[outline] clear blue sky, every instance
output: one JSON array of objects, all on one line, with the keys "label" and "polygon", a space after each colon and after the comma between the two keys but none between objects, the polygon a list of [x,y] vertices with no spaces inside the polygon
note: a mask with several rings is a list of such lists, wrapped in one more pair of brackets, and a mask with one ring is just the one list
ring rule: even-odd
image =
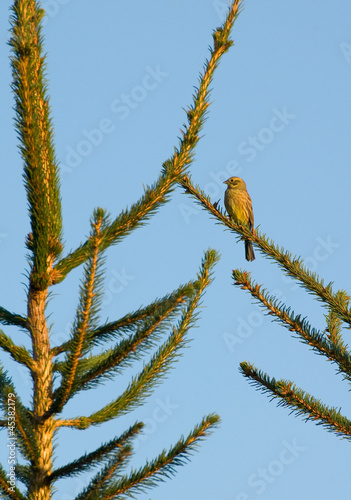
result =
[{"label": "clear blue sky", "polygon": [[[195,276],[205,249],[212,246],[223,256],[215,269],[215,280],[205,295],[199,321],[189,336],[194,339],[168,378],[138,411],[116,422],[83,432],[63,431],[57,446],[57,464],[63,464],[113,437],[139,418],[148,424],[146,437],[139,441],[134,465],[140,465],[185,434],[206,414],[217,411],[223,422],[175,478],[138,497],[144,499],[292,500],[298,498],[345,498],[351,487],[349,469],[351,445],[310,422],[305,423],[252,388],[238,371],[239,361],[248,360],[274,377],[288,379],[349,417],[351,409],[349,388],[331,364],[311,351],[259,309],[244,291],[234,288],[230,270],[238,267],[249,270],[253,276],[318,328],[325,328],[324,311],[307,293],[281,274],[277,266],[258,253],[254,263],[245,262],[243,243],[212,220],[178,189],[170,202],[143,227],[108,252],[103,318],[112,320],[168,292]],[[247,2],[233,30],[234,47],[224,56],[214,79],[211,107],[191,172],[194,180],[216,200],[223,199],[224,181],[234,170],[246,181],[253,203],[256,224],[278,244],[306,259],[308,266],[336,288],[350,289],[349,252],[351,241],[349,229],[351,171],[350,166],[351,2],[296,2],[269,1]],[[95,206],[103,206],[114,216],[141,196],[144,184],[151,184],[157,177],[163,161],[171,155],[186,116],[182,109],[191,103],[192,93],[212,40],[211,31],[219,25],[227,0],[128,1],[46,0],[41,3],[48,8],[45,31],[49,83],[57,154],[62,168],[62,193],[66,251],[78,245],[89,232],[89,219]],[[0,2],[1,129],[2,159],[0,190],[0,249],[2,254],[0,304],[12,311],[25,313],[26,262],[24,240],[29,228],[21,168],[13,122],[8,39],[9,0]],[[76,270],[54,294],[50,309],[55,344],[66,338],[76,303],[80,270]],[[134,370],[126,378],[112,382],[98,392],[85,393],[68,407],[65,415],[88,414],[122,391]],[[71,500],[81,490],[84,481],[58,482],[56,500]],[[23,374],[5,356],[5,364],[27,400],[30,387]],[[5,434],[1,434],[0,458],[6,461]],[[13,331],[15,342],[27,342]]]}]

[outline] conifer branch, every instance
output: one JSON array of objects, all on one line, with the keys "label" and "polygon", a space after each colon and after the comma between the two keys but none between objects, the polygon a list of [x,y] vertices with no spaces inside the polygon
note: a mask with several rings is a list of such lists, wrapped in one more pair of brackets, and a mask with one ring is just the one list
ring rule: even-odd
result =
[{"label": "conifer branch", "polygon": [[[33,433],[33,423],[32,416],[29,410],[24,406],[16,392],[11,378],[7,376],[7,374],[0,365],[0,410],[7,416],[9,407],[8,404],[10,400],[14,402],[15,412],[15,426],[14,431],[18,439],[17,444],[26,460],[33,460],[37,455],[37,450]],[[9,426],[5,419],[5,427]]]},{"label": "conifer branch", "polygon": [[214,251],[207,251],[203,261],[201,273],[198,277],[198,281],[196,285],[196,293],[187,306],[179,323],[178,327],[174,328],[172,333],[169,338],[160,348],[146,365],[140,374],[135,378],[131,382],[124,393],[113,402],[89,417],[92,424],[100,423],[125,413],[140,405],[144,398],[150,395],[151,390],[161,382],[179,355],[179,350],[185,346],[187,342],[184,337],[190,327],[194,324],[195,320],[194,312],[205,288],[210,282],[210,277],[211,273],[210,268],[216,262],[218,257]]},{"label": "conifer branch", "polygon": [[9,353],[13,359],[19,363],[24,365],[32,371],[34,368],[34,364],[29,352],[24,346],[18,346],[13,342],[11,338],[6,335],[1,329],[0,331],[0,348]]},{"label": "conifer branch", "polygon": [[105,487],[106,484],[110,484],[112,478],[114,474],[117,474],[117,471],[121,469],[124,464],[131,454],[131,447],[128,445],[124,445],[117,451],[115,451],[114,455],[109,461],[106,465],[101,472],[97,473],[95,476],[81,494],[76,497],[76,500],[94,500],[98,497],[102,498],[101,497],[101,492]]},{"label": "conifer branch", "polygon": [[317,420],[317,425],[322,425],[330,431],[349,439],[351,438],[351,421],[342,415],[336,408],[328,407],[296,386],[290,381],[281,380],[277,381],[273,378],[269,378],[266,374],[258,370],[251,364],[244,362],[240,364],[243,375],[249,379],[251,383],[263,392],[268,392],[273,400],[276,398],[281,399],[277,405],[289,408],[298,415],[305,415],[304,421],[313,420]]},{"label": "conifer branch", "polygon": [[300,257],[293,257],[291,253],[286,251],[277,245],[263,234],[261,235],[257,229],[251,230],[246,226],[240,225],[235,223],[224,215],[217,202],[213,204],[208,196],[197,186],[193,185],[189,176],[184,176],[180,182],[186,192],[192,195],[201,206],[203,208],[208,211],[220,222],[240,236],[244,239],[250,240],[263,254],[277,262],[287,275],[293,278],[301,283],[305,289],[315,295],[322,302],[329,305],[338,315],[339,318],[351,326],[351,310],[349,305],[349,301],[345,301],[338,292],[333,293],[331,283],[325,286],[324,281],[306,267]]},{"label": "conifer branch", "polygon": [[151,359],[144,367],[137,377],[134,377],[122,395],[101,409],[87,417],[81,417],[74,419],[60,421],[60,425],[75,427],[79,429],[84,429],[92,425],[97,425],[110,420],[124,414],[140,405],[147,396],[149,396],[153,388],[161,382],[179,355],[179,350],[186,345],[185,335],[196,319],[194,313],[205,289],[211,281],[211,273],[213,265],[218,261],[218,254],[213,250],[208,250],[205,254],[200,272],[197,280],[194,285],[196,292],[194,296],[189,302],[177,327],[174,327],[172,332],[168,339],[158,350]]},{"label": "conifer branch", "polygon": [[100,297],[100,293],[101,277],[99,273],[99,268],[101,264],[101,257],[100,259],[102,235],[101,234],[106,223],[105,213],[100,209],[95,212],[91,222],[92,230],[91,239],[93,243],[92,253],[86,265],[84,279],[81,286],[80,301],[77,312],[75,330],[70,345],[70,350],[67,356],[67,359],[63,366],[63,379],[60,387],[56,393],[51,412],[60,412],[66,402],[73,394],[76,388],[77,372],[79,361],[87,349],[91,330],[95,325],[95,318]]},{"label": "conifer branch", "polygon": [[0,322],[5,325],[13,326],[17,326],[23,329],[28,329],[27,320],[27,318],[17,314],[9,312],[9,311],[2,307],[0,307]]},{"label": "conifer branch", "polygon": [[150,329],[154,323],[161,324],[166,317],[170,321],[174,318],[182,306],[194,293],[194,282],[190,281],[188,284],[182,285],[172,293],[167,295],[161,299],[158,299],[144,308],[140,309],[134,313],[128,314],[122,318],[116,321],[108,323],[99,327],[91,333],[91,340],[94,345],[99,345],[100,343],[114,339],[116,336],[121,337],[125,334],[131,332],[139,333]]},{"label": "conifer branch", "polygon": [[121,372],[125,367],[130,366],[133,359],[140,359],[142,354],[148,349],[151,349],[159,338],[160,333],[162,333],[162,329],[158,328],[160,324],[165,318],[162,318],[147,329],[139,332],[127,339],[122,340],[116,347],[108,350],[98,355],[81,360],[80,367],[80,371],[84,373],[79,378],[77,382],[77,390],[88,389],[92,387],[100,381],[102,377],[111,378],[114,373]]},{"label": "conifer branch", "polygon": [[[98,498],[105,500],[133,498],[135,493],[144,492],[157,485],[158,482],[168,479],[175,475],[177,467],[184,465],[189,459],[189,455],[197,449],[198,445],[220,421],[218,415],[209,415],[198,425],[194,429],[186,438],[182,437],[176,444],[167,451],[165,450],[155,459],[150,462],[147,462],[145,466],[137,470],[132,470],[130,474],[122,476],[119,480],[113,482],[113,476],[109,483],[100,489]],[[77,500],[90,500],[91,497],[84,496],[84,491],[74,499]]]},{"label": "conifer branch", "polygon": [[111,458],[118,448],[129,446],[130,448],[130,442],[140,431],[143,427],[144,423],[137,422],[119,437],[112,440],[102,445],[91,453],[84,455],[78,459],[54,471],[49,478],[49,482],[53,482],[66,477],[72,477],[80,474],[83,472],[92,470],[92,468],[100,465],[106,462]]},{"label": "conifer branch", "polygon": [[32,232],[29,237],[27,244],[33,255],[32,265],[31,282],[36,289],[43,290],[50,284],[51,278],[50,274],[53,261],[62,252],[61,233],[62,228],[61,211],[61,206],[59,194],[58,168],[54,150],[52,124],[49,115],[49,101],[46,90],[45,69],[45,58],[43,54],[41,28],[40,22],[44,13],[35,0],[16,0],[12,8],[13,14],[11,18],[12,32],[10,43],[13,55],[12,60],[13,83],[12,88],[15,96],[16,126],[20,141],[20,149],[24,165],[24,177],[27,194]]},{"label": "conifer branch", "polygon": [[0,463],[0,492],[5,496],[2,496],[3,500],[7,499],[12,500],[26,500],[26,499],[22,494],[18,488],[14,486],[14,487],[10,486],[9,481],[9,479],[4,469]]},{"label": "conifer branch", "polygon": [[24,485],[28,486],[31,478],[31,467],[28,465],[24,465],[17,463],[16,466],[16,478],[21,481]]},{"label": "conifer branch", "polygon": [[[347,351],[348,347],[343,341],[342,334],[342,322],[339,317],[331,307],[328,315],[325,315],[327,326],[326,330],[326,334],[330,342],[334,347],[342,352]],[[335,293],[341,301],[348,303],[350,299],[349,295],[345,291],[341,290]]]},{"label": "conifer branch", "polygon": [[[222,26],[213,32],[214,47],[210,49],[211,58],[205,61],[204,72],[199,79],[199,87],[193,98],[193,104],[187,110],[188,125],[183,123],[182,136],[179,140],[179,147],[174,149],[174,154],[164,162],[161,173],[157,181],[151,187],[146,187],[143,196],[129,209],[124,210],[103,233],[102,250],[120,241],[133,230],[147,222],[160,206],[168,201],[170,193],[174,190],[176,184],[186,172],[193,159],[195,147],[199,139],[199,135],[204,122],[209,104],[210,86],[212,80],[220,59],[233,43],[229,38],[234,22],[239,15],[241,0],[235,0],[229,9],[227,17]],[[71,270],[80,265],[88,259],[91,251],[91,241],[88,240],[57,263],[54,269],[53,284],[61,282]]]},{"label": "conifer branch", "polygon": [[[114,340],[132,332],[139,332],[147,329],[162,316],[168,315],[168,319],[172,319],[177,314],[179,309],[193,289],[193,281],[185,285],[181,285],[178,289],[162,298],[157,300],[145,307],[141,308],[135,312],[127,314],[119,320],[107,323],[93,330],[90,335],[90,341],[94,346],[106,341]],[[53,348],[52,352],[54,356],[67,351],[71,341],[69,340],[61,345]]]},{"label": "conifer branch", "polygon": [[[96,355],[81,359],[79,362],[77,370],[81,375],[77,378],[76,390],[85,390],[95,386],[100,381],[102,377],[112,378],[115,373],[121,373],[124,368],[130,366],[133,360],[138,360],[150,349],[155,347],[156,343],[165,332],[174,316],[186,299],[187,303],[195,293],[195,289],[189,285],[186,288],[186,295],[177,296],[173,301],[167,301],[162,310],[155,306],[152,313],[149,318],[145,321],[142,328],[138,328],[134,334],[119,342],[115,347]],[[57,370],[62,371],[65,363],[57,363]]]},{"label": "conifer branch", "polygon": [[[269,314],[274,315],[289,331],[297,333],[303,342],[309,345],[319,354],[325,356],[331,361],[337,363],[339,372],[343,373],[346,378],[351,382],[351,356],[333,329],[330,322],[332,334],[332,339],[327,339],[323,333],[310,326],[306,319],[299,315],[295,316],[289,307],[285,306],[271,295],[268,295],[262,287],[251,280],[250,273],[237,270],[233,270],[233,277],[235,281],[235,285],[239,286],[243,289],[249,291],[253,297],[259,301],[265,308],[269,310]],[[331,313],[331,317],[338,322],[341,322],[335,315],[335,313]]]}]

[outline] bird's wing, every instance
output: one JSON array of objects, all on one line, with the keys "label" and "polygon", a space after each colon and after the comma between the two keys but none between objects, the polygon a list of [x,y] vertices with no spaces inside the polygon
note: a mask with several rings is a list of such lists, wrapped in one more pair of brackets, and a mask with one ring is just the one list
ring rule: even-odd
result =
[{"label": "bird's wing", "polygon": [[250,196],[249,197],[249,211],[248,209],[249,215],[249,220],[250,228],[252,229],[254,226],[254,218],[252,206],[252,202]]}]

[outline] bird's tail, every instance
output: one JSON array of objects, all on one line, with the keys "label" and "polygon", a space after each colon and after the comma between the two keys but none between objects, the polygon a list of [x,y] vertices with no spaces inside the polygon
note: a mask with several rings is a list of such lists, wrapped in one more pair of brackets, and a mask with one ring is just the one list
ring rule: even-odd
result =
[{"label": "bird's tail", "polygon": [[253,246],[251,241],[247,240],[245,240],[245,256],[247,261],[251,261],[255,260],[255,256]]}]

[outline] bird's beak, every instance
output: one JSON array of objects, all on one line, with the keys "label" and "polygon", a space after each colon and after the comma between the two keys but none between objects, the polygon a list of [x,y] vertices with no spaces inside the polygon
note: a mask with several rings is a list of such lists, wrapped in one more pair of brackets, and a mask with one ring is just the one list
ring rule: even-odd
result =
[{"label": "bird's beak", "polygon": [[228,180],[227,180],[223,182],[224,184],[228,185]]}]

